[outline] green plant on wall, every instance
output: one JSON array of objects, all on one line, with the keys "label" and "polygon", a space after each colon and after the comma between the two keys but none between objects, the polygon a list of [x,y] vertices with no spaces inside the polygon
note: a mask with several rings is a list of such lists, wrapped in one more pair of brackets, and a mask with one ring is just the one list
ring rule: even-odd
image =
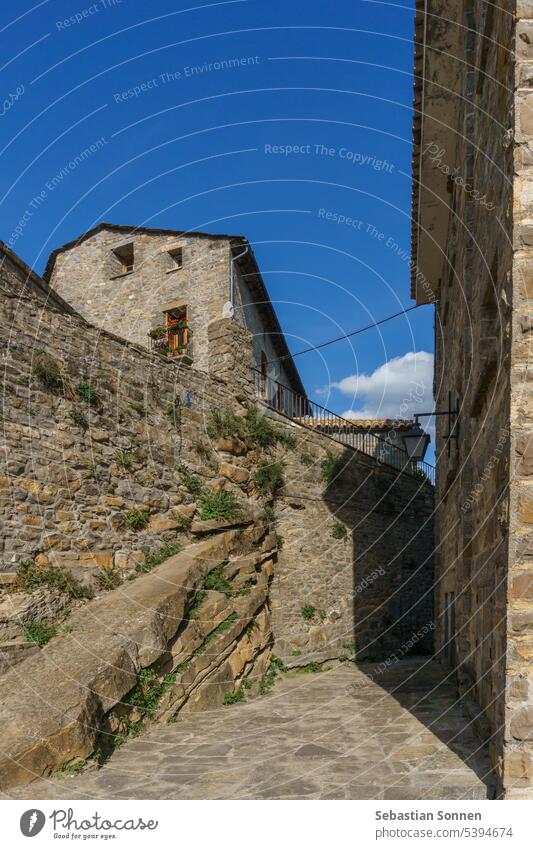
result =
[{"label": "green plant on wall", "polygon": [[255,470],[252,478],[262,496],[268,496],[275,497],[284,484],[283,471],[283,465],[280,461],[272,462],[265,460],[260,460]]},{"label": "green plant on wall", "polygon": [[221,437],[227,439],[239,437],[244,434],[245,424],[243,419],[231,410],[227,408],[221,411],[217,409],[211,410],[211,421],[208,430],[208,435],[212,438]]},{"label": "green plant on wall", "polygon": [[33,367],[33,373],[45,387],[52,390],[61,388],[62,383],[61,375],[58,366],[54,363],[42,360],[38,360]]},{"label": "green plant on wall", "polygon": [[218,636],[231,628],[237,618],[237,613],[233,612],[212,631],[208,634],[201,645],[195,649],[194,654],[196,656],[202,655],[210,644],[216,640]]},{"label": "green plant on wall", "polygon": [[119,573],[115,569],[107,568],[101,568],[95,575],[95,580],[100,589],[107,590],[111,590],[116,588],[121,585],[122,579]]},{"label": "green plant on wall", "polygon": [[221,564],[210,571],[206,577],[202,588],[205,590],[217,591],[225,594],[229,598],[232,594],[231,586],[224,574],[224,565]]},{"label": "green plant on wall", "polygon": [[175,428],[177,430],[179,430],[181,426],[181,407],[179,398],[175,400],[167,405],[167,415],[171,423]]},{"label": "green plant on wall", "polygon": [[88,382],[80,382],[76,388],[76,393],[80,399],[84,401],[88,404],[93,407],[98,405],[98,397],[95,391]]},{"label": "green plant on wall", "polygon": [[130,402],[130,407],[142,417],[146,415],[146,409],[143,403],[139,402]]},{"label": "green plant on wall", "polygon": [[75,425],[85,430],[88,428],[88,422],[80,411],[74,408],[69,414],[72,421]]},{"label": "green plant on wall", "polygon": [[240,688],[233,693],[229,692],[224,695],[223,704],[228,705],[234,704],[243,701],[245,697],[244,689]]},{"label": "green plant on wall", "polygon": [[303,464],[307,466],[312,466],[316,460],[316,456],[310,452],[303,450],[300,456],[300,459]]},{"label": "green plant on wall", "polygon": [[204,490],[204,485],[200,478],[192,473],[184,466],[180,466],[178,470],[180,476],[181,482],[188,492],[196,498],[202,494]]},{"label": "green plant on wall", "polygon": [[187,614],[189,621],[197,618],[199,609],[206,596],[206,592],[202,590],[198,590],[195,594],[192,602],[188,610]]},{"label": "green plant on wall", "polygon": [[147,548],[143,549],[144,559],[143,563],[137,563],[135,567],[136,571],[144,573],[150,572],[154,568],[162,563],[167,559],[179,553],[182,547],[180,543],[164,543],[156,553],[152,552]]},{"label": "green plant on wall", "polygon": [[348,532],[346,526],[343,522],[339,520],[335,520],[332,526],[331,532],[331,536],[335,539],[340,540],[347,540]]},{"label": "green plant on wall", "polygon": [[137,682],[135,686],[124,699],[124,705],[140,710],[147,716],[151,716],[157,707],[162,697],[174,684],[176,677],[175,673],[168,674],[160,681],[158,675],[154,669],[147,668],[140,671],[137,678]]},{"label": "green plant on wall", "polygon": [[287,672],[287,668],[281,659],[272,654],[267,672],[266,672],[261,685],[260,690],[261,695],[266,695],[272,687],[278,675],[283,672]]},{"label": "green plant on wall", "polygon": [[316,608],[312,605],[307,604],[302,606],[301,610],[301,614],[304,620],[311,620],[315,618],[316,612]]},{"label": "green plant on wall", "polygon": [[45,645],[56,633],[56,629],[54,625],[45,621],[27,620],[22,626],[27,642],[34,642],[41,646]]},{"label": "green plant on wall", "polygon": [[193,448],[196,454],[207,464],[212,460],[213,453],[209,445],[202,440],[198,439],[193,443]]},{"label": "green plant on wall", "polygon": [[126,449],[120,449],[115,452],[114,458],[116,463],[126,471],[132,471],[135,464],[139,462],[139,456],[137,447]]},{"label": "green plant on wall", "polygon": [[235,495],[231,492],[223,490],[217,492],[213,491],[206,492],[199,497],[199,518],[202,520],[229,520],[236,517],[240,513],[240,508]]},{"label": "green plant on wall", "polygon": [[148,511],[141,510],[134,508],[129,510],[126,516],[126,523],[129,528],[134,531],[139,531],[144,529],[148,525],[149,519],[149,515]]},{"label": "green plant on wall", "polygon": [[289,449],[294,449],[296,446],[296,438],[291,434],[287,434],[282,430],[276,427],[268,417],[263,414],[255,407],[249,407],[246,414],[245,420],[247,435],[252,442],[257,444],[260,448],[268,448],[279,444]]},{"label": "green plant on wall", "polygon": [[321,461],[321,475],[324,482],[329,485],[337,478],[344,468],[344,462],[341,458],[337,458],[329,454]]},{"label": "green plant on wall", "polygon": [[27,560],[20,563],[17,568],[15,581],[12,587],[14,591],[30,591],[43,586],[61,591],[73,598],[82,598],[91,599],[94,595],[92,589],[83,585],[62,568],[55,566],[37,567],[33,560]]}]

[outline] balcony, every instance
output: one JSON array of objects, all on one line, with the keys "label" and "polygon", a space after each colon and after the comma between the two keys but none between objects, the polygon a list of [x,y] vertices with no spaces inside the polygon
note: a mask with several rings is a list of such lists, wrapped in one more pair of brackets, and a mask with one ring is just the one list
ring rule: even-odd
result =
[{"label": "balcony", "polygon": [[161,354],[170,358],[174,358],[189,365],[192,364],[192,332],[186,321],[180,320],[175,322],[164,325],[160,325],[149,331],[150,347],[151,351]]}]

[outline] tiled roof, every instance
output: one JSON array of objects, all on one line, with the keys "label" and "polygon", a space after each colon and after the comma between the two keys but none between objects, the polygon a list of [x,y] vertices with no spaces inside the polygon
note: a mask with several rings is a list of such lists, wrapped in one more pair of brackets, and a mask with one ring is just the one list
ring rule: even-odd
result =
[{"label": "tiled roof", "polygon": [[391,430],[411,430],[414,424],[413,420],[397,419],[338,419],[332,416],[331,421],[326,417],[303,417],[295,418],[296,421],[307,426],[325,431],[338,431],[342,429],[353,431],[373,432]]}]

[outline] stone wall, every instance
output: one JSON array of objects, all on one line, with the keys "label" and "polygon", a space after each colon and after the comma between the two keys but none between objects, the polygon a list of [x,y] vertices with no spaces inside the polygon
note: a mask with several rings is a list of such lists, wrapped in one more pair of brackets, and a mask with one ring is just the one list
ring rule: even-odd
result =
[{"label": "stone wall", "polygon": [[[285,485],[275,503],[276,527],[282,543],[271,591],[276,651],[290,665],[342,655],[391,661],[407,654],[431,654],[433,647],[433,487],[339,444],[311,430],[296,426],[279,414],[270,413],[278,425],[297,437],[297,449],[278,451],[278,459],[283,460]],[[325,480],[324,464],[333,461],[337,466],[330,484]]]},{"label": "stone wall", "polygon": [[15,296],[21,295],[38,300],[39,302],[51,304],[57,309],[64,312],[73,313],[73,308],[68,304],[55,292],[50,290],[42,278],[38,275],[16,254],[4,242],[0,241],[0,292]]},{"label": "stone wall", "polygon": [[[471,28],[460,41],[464,99],[458,102],[456,160],[450,163],[487,201],[479,202],[457,182],[450,182],[450,204],[454,213],[448,240],[448,273],[441,283],[437,311],[435,393],[437,409],[446,410],[450,391],[453,405],[459,399],[461,411],[458,449],[453,442],[448,454],[446,438],[448,422],[443,416],[437,423],[438,470],[436,535],[440,541],[436,562],[437,646],[445,663],[457,666],[460,688],[490,743],[493,762],[497,766],[503,746],[506,634],[506,592],[508,521],[508,490],[509,363],[510,245],[512,151],[504,146],[505,114],[511,110],[511,72],[503,45],[511,44],[512,20],[502,8],[493,8],[492,28],[486,16],[487,4],[471,4],[475,14],[467,19],[467,4],[463,4],[461,23]],[[496,86],[486,74],[501,81]],[[482,154],[475,146],[482,142]]]},{"label": "stone wall", "polygon": [[[478,728],[487,738],[501,793],[506,798],[533,798],[533,654],[533,564],[531,474],[533,418],[529,372],[533,288],[532,181],[532,126],[533,8],[531,2],[488,4],[478,1],[460,3],[444,25],[441,17],[448,6],[437,0],[428,6],[425,96],[427,113],[424,130],[434,135],[437,145],[421,145],[425,184],[433,188],[445,174],[446,198],[434,194],[422,209],[421,228],[426,234],[426,245],[414,258],[414,269],[442,267],[440,277],[427,281],[436,296],[436,352],[435,393],[437,410],[460,401],[458,447],[453,441],[448,452],[447,419],[437,421],[436,556],[436,645],[443,663],[456,669],[461,693]],[[440,129],[433,118],[452,93],[453,107]],[[441,252],[440,232],[446,219],[448,228]],[[455,148],[452,157],[447,146],[453,134]],[[425,23],[422,16],[417,20],[419,38]],[[426,246],[428,237],[436,239],[432,250]]]},{"label": "stone wall", "polygon": [[510,368],[511,388],[511,476],[509,538],[510,568],[508,578],[507,660],[505,739],[503,765],[503,780],[508,796],[533,798],[533,492],[531,485],[533,446],[533,393],[530,379],[533,291],[533,140],[533,3],[518,1],[515,44],[516,60],[514,71],[515,129],[513,193],[514,203],[512,268],[513,294],[512,336],[513,340]]}]

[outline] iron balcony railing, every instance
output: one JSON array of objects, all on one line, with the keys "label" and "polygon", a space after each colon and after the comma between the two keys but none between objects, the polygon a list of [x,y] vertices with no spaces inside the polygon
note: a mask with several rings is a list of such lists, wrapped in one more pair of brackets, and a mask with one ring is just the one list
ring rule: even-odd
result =
[{"label": "iron balcony railing", "polygon": [[[379,462],[435,485],[435,467],[428,463],[411,461],[405,451],[390,441],[370,432],[356,431],[354,422],[344,418],[282,384],[258,370],[253,368],[256,396],[269,407],[287,416],[299,424],[324,434],[344,445],[373,457]],[[393,424],[390,431],[394,434]]]}]

